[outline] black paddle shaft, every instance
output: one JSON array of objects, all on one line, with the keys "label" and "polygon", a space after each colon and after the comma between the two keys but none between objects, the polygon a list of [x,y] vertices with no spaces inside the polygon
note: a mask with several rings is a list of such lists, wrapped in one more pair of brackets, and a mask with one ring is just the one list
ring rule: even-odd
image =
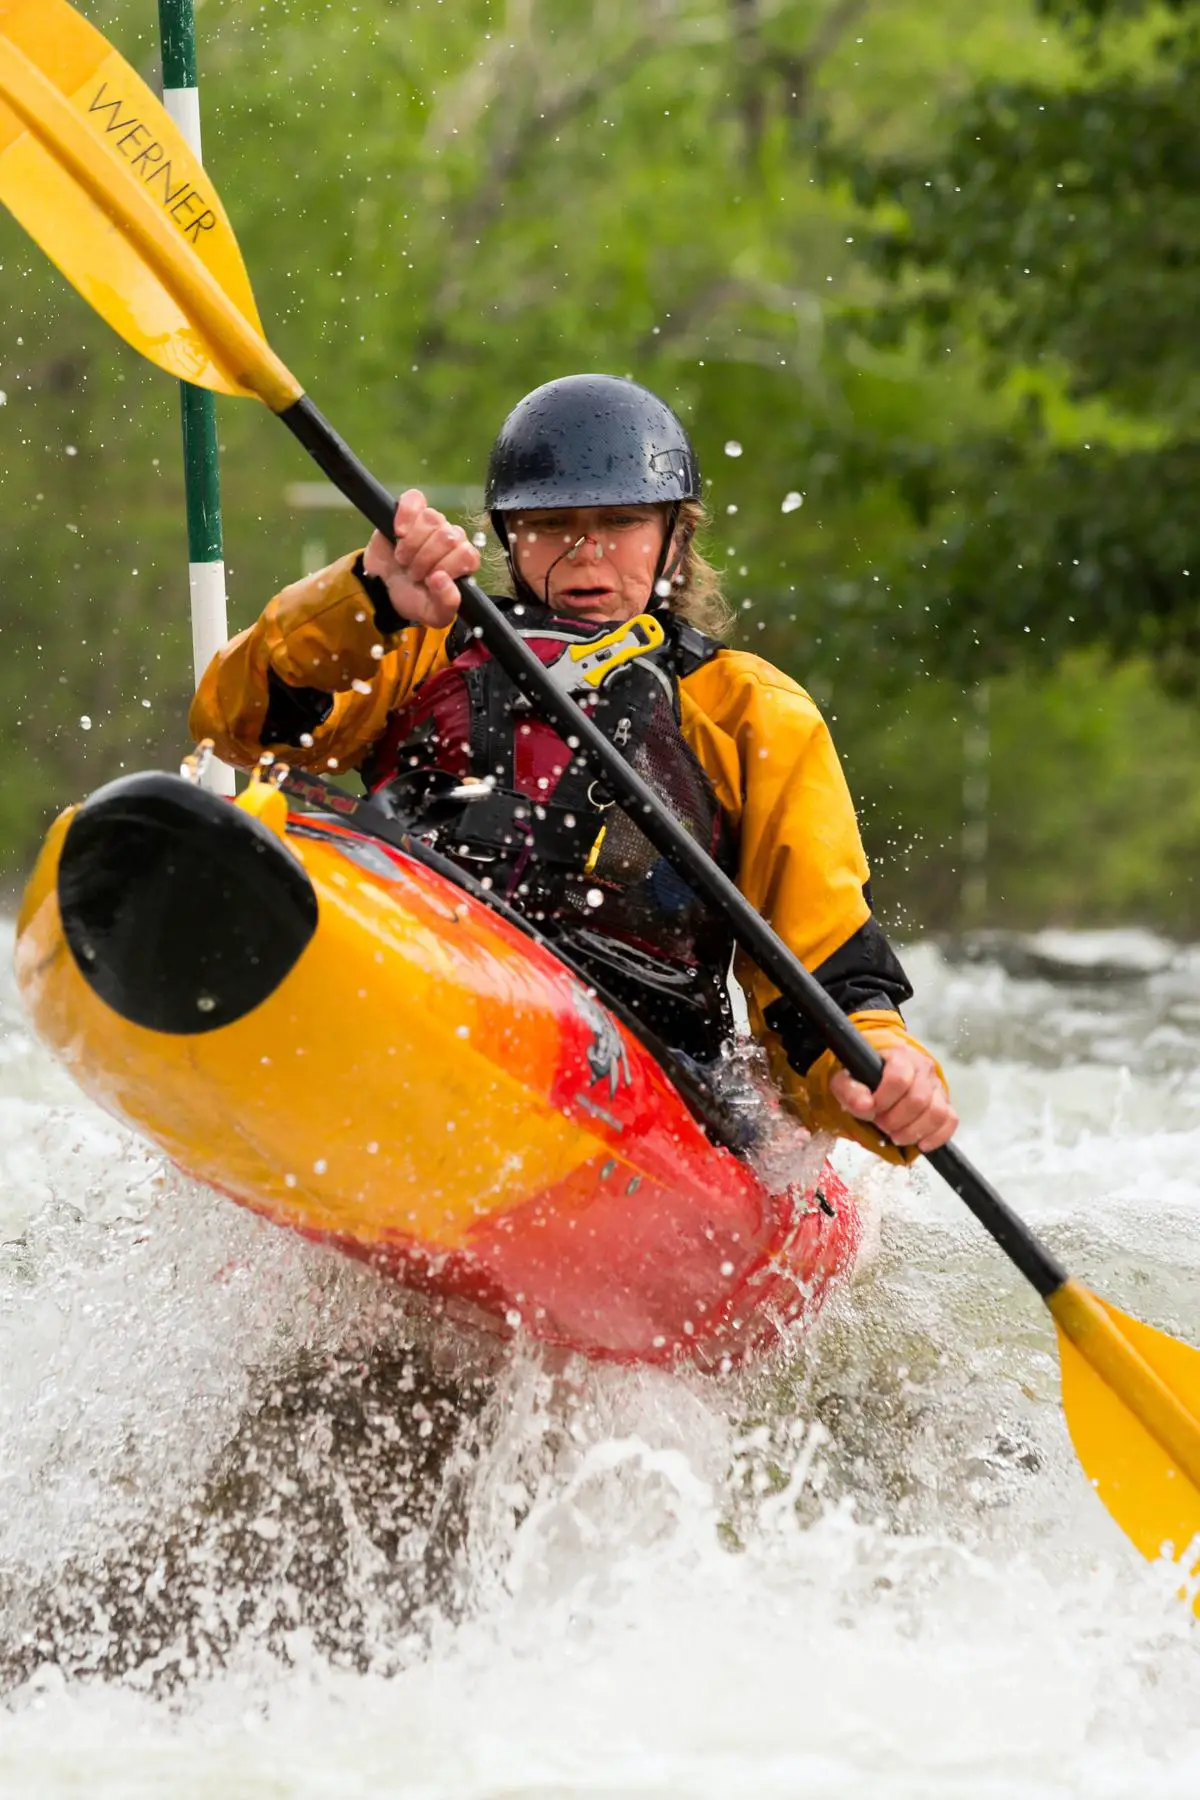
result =
[{"label": "black paddle shaft", "polygon": [[[555,688],[542,663],[474,579],[459,580],[462,615],[521,692],[603,778],[619,803],[648,839],[694,889],[725,916],[740,947],[808,1021],[844,1067],[872,1091],[878,1087],[884,1072],[883,1060],[802,963],[679,822],[627,760],[572,699]],[[1044,1299],[1063,1283],[1067,1273],[954,1144],[927,1153],[927,1159]],[[305,396],[279,415],[330,480],[381,533],[393,540],[396,503]]]}]

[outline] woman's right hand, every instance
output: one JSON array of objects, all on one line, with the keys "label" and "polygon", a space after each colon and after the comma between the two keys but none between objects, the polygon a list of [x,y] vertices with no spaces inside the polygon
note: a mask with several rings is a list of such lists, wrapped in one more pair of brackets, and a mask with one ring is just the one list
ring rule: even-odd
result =
[{"label": "woman's right hand", "polygon": [[449,523],[443,514],[428,505],[421,490],[409,489],[401,496],[394,516],[395,543],[376,530],[362,556],[365,573],[383,580],[396,613],[404,620],[437,628],[448,626],[457,614],[460,598],[455,579],[474,574],[480,566],[480,554],[461,527]]}]

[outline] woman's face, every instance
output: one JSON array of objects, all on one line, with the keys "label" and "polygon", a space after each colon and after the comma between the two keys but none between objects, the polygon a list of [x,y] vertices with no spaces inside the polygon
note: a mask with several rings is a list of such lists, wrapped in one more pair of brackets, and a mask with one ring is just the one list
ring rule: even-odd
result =
[{"label": "woman's face", "polygon": [[652,602],[654,582],[666,527],[666,510],[660,506],[633,506],[543,510],[509,514],[506,521],[514,564],[527,585],[559,615],[597,623],[622,623],[648,608]]}]

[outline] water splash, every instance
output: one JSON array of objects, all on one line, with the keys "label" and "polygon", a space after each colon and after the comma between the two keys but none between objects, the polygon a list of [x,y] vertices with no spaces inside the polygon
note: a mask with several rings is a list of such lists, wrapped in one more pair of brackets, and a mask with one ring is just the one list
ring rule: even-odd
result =
[{"label": "water splash", "polygon": [[[5,1244],[0,1263],[0,1548],[9,1703],[0,1779],[16,1791],[207,1795],[246,1791],[480,1795],[870,1795],[878,1797],[1191,1795],[1200,1779],[1200,1709],[1195,1634],[1086,1489],[1063,1431],[1053,1347],[1042,1310],[952,1199],[921,1175],[901,1176],[840,1153],[877,1226],[872,1253],[807,1341],[737,1380],[592,1367],[518,1346],[499,1353],[416,1308],[368,1272],[278,1232],[177,1178],[90,1107],[43,1061],[0,990],[0,1166]],[[926,1006],[915,1027],[947,1046],[968,1148],[1074,1268],[1153,1322],[1190,1334],[1200,1273],[1194,1218],[1200,1139],[1200,1015],[1187,1012],[1198,962],[1183,953],[1122,987],[1010,972],[999,960],[949,964],[925,949],[911,959]]]}]

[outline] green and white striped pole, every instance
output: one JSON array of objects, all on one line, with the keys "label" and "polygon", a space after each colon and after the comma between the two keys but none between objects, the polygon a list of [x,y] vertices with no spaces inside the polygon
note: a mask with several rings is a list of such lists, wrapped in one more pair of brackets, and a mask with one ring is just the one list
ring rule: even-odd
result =
[{"label": "green and white striped pole", "polygon": [[[207,390],[181,383],[182,436],[189,554],[189,583],[194,669],[197,682],[213,656],[228,640],[228,629],[214,395]],[[197,157],[202,162],[194,9],[194,0],[159,0],[164,106]],[[234,792],[233,771],[214,760],[209,766],[205,783],[220,793]]]}]

